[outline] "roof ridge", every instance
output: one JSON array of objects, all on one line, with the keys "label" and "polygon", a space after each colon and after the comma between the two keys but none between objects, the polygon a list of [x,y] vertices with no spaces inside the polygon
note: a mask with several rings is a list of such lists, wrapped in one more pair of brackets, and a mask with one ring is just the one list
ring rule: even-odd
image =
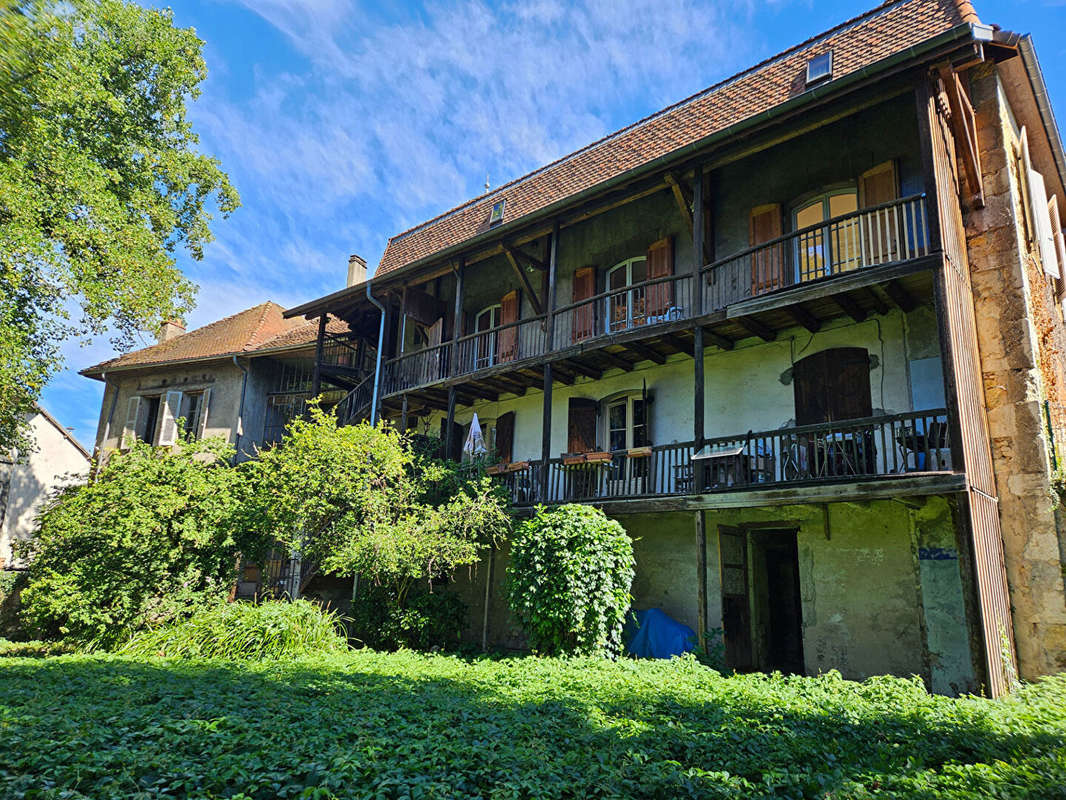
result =
[{"label": "roof ridge", "polygon": [[[514,179],[492,190],[477,196],[388,238],[388,243],[401,239],[517,185],[666,114],[693,102],[767,66],[859,23],[888,12],[894,8],[909,4],[917,0],[886,0],[877,6],[838,24],[799,43],[766,58],[761,61],[680,100],[643,117],[596,140]],[[962,15],[961,5],[973,7],[969,0],[953,0]]]}]

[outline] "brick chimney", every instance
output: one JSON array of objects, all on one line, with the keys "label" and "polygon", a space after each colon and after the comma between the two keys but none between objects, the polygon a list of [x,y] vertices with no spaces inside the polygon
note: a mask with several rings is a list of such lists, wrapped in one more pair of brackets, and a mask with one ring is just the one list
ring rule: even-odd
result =
[{"label": "brick chimney", "polygon": [[157,342],[162,343],[170,340],[186,332],[184,321],[179,319],[171,319],[163,322],[158,331],[157,336]]},{"label": "brick chimney", "polygon": [[365,282],[367,277],[366,261],[363,257],[354,254],[349,257],[348,266],[347,287],[351,287]]}]

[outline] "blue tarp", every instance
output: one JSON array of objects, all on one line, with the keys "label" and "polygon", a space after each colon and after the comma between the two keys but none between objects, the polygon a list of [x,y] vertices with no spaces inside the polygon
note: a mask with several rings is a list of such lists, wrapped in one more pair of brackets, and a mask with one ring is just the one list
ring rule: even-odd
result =
[{"label": "blue tarp", "polygon": [[633,612],[636,617],[635,633],[632,625],[627,631],[628,651],[631,655],[641,658],[668,658],[693,650],[696,643],[696,633],[689,627],[673,619],[660,609],[648,609]]}]

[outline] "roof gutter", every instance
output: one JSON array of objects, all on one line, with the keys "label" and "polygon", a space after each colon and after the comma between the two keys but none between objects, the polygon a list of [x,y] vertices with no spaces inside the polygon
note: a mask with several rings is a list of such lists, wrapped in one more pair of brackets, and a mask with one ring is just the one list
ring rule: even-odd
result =
[{"label": "roof gutter", "polygon": [[365,284],[367,299],[380,310],[380,318],[377,351],[376,355],[370,419],[371,426],[377,425],[380,383],[386,315],[386,309],[371,293],[372,279],[368,279]]},{"label": "roof gutter", "polygon": [[[388,272],[388,279],[409,273],[417,268],[445,260],[466,250],[503,238],[540,219],[554,215],[571,206],[693,155],[710,146],[734,137],[747,130],[825,98],[864,80],[965,39],[985,40],[985,26],[971,23],[962,23],[926,41],[897,52],[881,60],[821,86],[816,87],[773,107],[657,158],[640,166],[559,200],[509,223],[503,224]],[[312,302],[286,312],[286,317],[300,312],[308,313],[319,301]],[[339,300],[340,291],[329,297]]]}]

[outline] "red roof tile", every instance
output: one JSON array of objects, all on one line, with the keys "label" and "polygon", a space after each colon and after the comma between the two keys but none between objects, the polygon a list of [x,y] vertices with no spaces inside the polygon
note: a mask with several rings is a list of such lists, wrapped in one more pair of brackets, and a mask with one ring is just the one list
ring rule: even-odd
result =
[{"label": "red roof tile", "polygon": [[[82,374],[93,375],[112,370],[222,357],[310,344],[317,339],[317,321],[308,322],[300,319],[286,319],[282,316],[283,308],[274,302],[266,302],[152,346],[131,352],[82,370]],[[327,326],[331,332],[342,333],[347,331],[347,324],[332,318]]]},{"label": "red roof tile", "polygon": [[505,218],[508,224],[698,141],[790,100],[794,85],[811,57],[832,49],[834,81],[947,31],[964,22],[977,22],[970,0],[907,0],[887,3],[718,84],[527,175],[390,239],[375,274],[383,275],[461,243],[486,230],[492,205],[505,199]]}]

